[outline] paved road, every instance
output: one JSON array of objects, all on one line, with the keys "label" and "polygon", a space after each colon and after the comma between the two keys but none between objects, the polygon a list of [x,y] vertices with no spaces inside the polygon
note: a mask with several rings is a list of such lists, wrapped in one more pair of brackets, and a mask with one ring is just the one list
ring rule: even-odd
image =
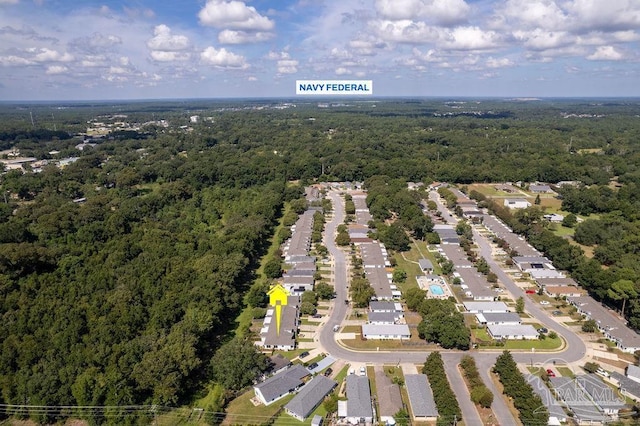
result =
[{"label": "paved road", "polygon": [[[523,290],[521,289],[492,257],[492,248],[488,240],[475,229],[473,231],[476,243],[480,249],[481,256],[485,258],[491,269],[510,292],[516,298],[523,296],[525,303],[525,310],[534,317],[540,323],[550,330],[552,330],[564,338],[567,344],[567,348],[561,353],[554,354],[553,357],[559,362],[575,362],[580,360],[586,355],[586,346],[584,342],[580,337],[570,330],[557,322],[533,300],[527,296]],[[532,354],[514,353],[514,359],[519,362],[530,363],[528,362],[545,361],[536,355],[532,361]],[[545,358],[552,358],[548,354]]]},{"label": "paved road", "polygon": [[462,416],[466,425],[481,425],[482,423],[481,419],[474,405],[471,401],[469,391],[463,379],[458,365],[462,354],[459,354],[459,357],[449,356],[442,358],[445,366],[445,370],[447,377],[452,389],[455,394],[460,406]]},{"label": "paved road", "polygon": [[[333,219],[326,224],[325,243],[334,259],[336,303],[328,321],[320,332],[320,342],[324,350],[336,358],[349,362],[381,364],[398,363],[413,363],[422,364],[430,352],[357,352],[341,346],[335,339],[335,334],[332,329],[334,325],[341,324],[345,318],[348,307],[341,301],[347,299],[347,271],[345,255],[333,242],[337,226],[344,221],[344,204],[338,192],[332,191],[328,194],[332,201],[334,214]],[[550,318],[532,301],[527,300],[526,307],[543,324],[565,338],[567,345],[562,351],[553,354],[537,353],[513,353],[515,361],[526,363],[543,363],[553,358],[575,363],[585,356],[585,345],[579,337]],[[493,408],[497,424],[512,424],[516,422],[507,409],[504,401],[490,379],[489,372],[500,352],[476,351],[468,351],[474,357],[483,380],[495,396]],[[482,236],[476,236],[484,257],[506,287],[517,297],[523,293],[491,257],[489,244]],[[464,412],[475,411],[475,407],[469,409],[468,391],[460,389],[459,384],[451,384]],[[442,350],[442,356],[447,366],[456,365],[462,352]],[[439,207],[443,208],[443,216],[449,221],[455,220],[439,202]],[[477,418],[470,413],[466,425],[476,425]],[[453,382],[457,382],[454,376]]]}]

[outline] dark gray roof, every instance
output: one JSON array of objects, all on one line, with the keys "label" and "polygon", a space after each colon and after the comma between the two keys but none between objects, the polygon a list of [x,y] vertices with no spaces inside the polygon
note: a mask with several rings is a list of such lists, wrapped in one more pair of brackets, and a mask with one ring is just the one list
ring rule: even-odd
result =
[{"label": "dark gray roof", "polygon": [[303,384],[302,379],[310,374],[307,369],[300,365],[297,364],[275,375],[253,387],[260,390],[266,401],[271,401],[297,388]]},{"label": "dark gray roof", "polygon": [[333,389],[337,384],[336,382],[322,375],[317,375],[302,388],[298,393],[290,402],[286,404],[284,408],[290,412],[295,414],[302,418],[308,417],[311,413]]},{"label": "dark gray roof", "polygon": [[314,276],[304,275],[297,275],[295,276],[283,276],[283,284],[288,285],[314,285]]},{"label": "dark gray roof", "polygon": [[434,402],[432,390],[425,374],[410,374],[405,376],[405,383],[410,402],[411,409],[413,413],[414,417],[438,417],[438,412]]},{"label": "dark gray roof", "polygon": [[554,417],[561,421],[567,417],[565,412],[561,405],[553,395],[549,389],[541,379],[539,376],[533,375],[526,375],[526,381],[530,384],[534,391],[541,399],[544,405],[548,410],[550,417]]},{"label": "dark gray roof", "polygon": [[499,312],[493,313],[489,312],[485,313],[476,314],[477,317],[484,317],[487,324],[505,322],[521,322],[521,319],[518,313],[512,312]]},{"label": "dark gray roof", "polygon": [[369,322],[374,323],[385,323],[392,324],[396,321],[398,317],[396,313],[392,312],[368,312],[368,318]]},{"label": "dark gray roof", "polygon": [[640,399],[640,382],[637,382],[617,372],[613,372],[609,374],[611,377],[619,382],[619,388],[623,389],[632,395],[637,399]]},{"label": "dark gray roof", "polygon": [[371,396],[368,377],[366,376],[359,376],[352,374],[347,376],[346,381],[347,409],[347,417],[365,418],[374,416],[371,402]]},{"label": "dark gray roof", "polygon": [[297,328],[298,310],[296,305],[289,304],[282,307],[280,328],[279,333],[276,326],[276,316],[274,307],[270,307],[267,312],[268,314],[273,311],[271,316],[267,315],[264,320],[264,326],[266,329],[266,333],[261,333],[264,338],[264,344],[267,346],[284,346],[295,345],[295,335]]},{"label": "dark gray roof", "polygon": [[606,417],[593,403],[581,387],[571,377],[557,377],[548,379],[552,385],[554,390],[561,400],[565,402],[578,419],[582,420],[605,421]]},{"label": "dark gray roof", "polygon": [[433,265],[431,261],[427,259],[419,259],[418,261],[419,265],[422,270],[429,269],[433,269]]},{"label": "dark gray roof", "polygon": [[576,306],[581,313],[584,313],[597,322],[599,327],[607,337],[618,342],[623,348],[636,348],[640,347],[640,335],[626,325],[626,321],[619,317],[600,303],[596,301],[590,296],[582,296],[578,297],[570,297],[566,299]]},{"label": "dark gray roof", "polygon": [[277,371],[281,369],[290,365],[291,361],[280,354],[277,354],[269,358],[270,364],[271,364],[270,369],[272,371]]},{"label": "dark gray roof", "polygon": [[596,405],[604,409],[609,409],[613,410],[622,408],[626,405],[623,400],[619,398],[615,391],[604,383],[596,374],[588,374],[576,376],[576,380],[583,389],[589,394]]}]

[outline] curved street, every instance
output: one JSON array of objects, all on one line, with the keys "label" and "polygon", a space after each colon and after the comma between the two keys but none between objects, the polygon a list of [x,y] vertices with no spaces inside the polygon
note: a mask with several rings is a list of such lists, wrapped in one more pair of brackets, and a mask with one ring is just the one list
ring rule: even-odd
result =
[{"label": "curved street", "polygon": [[[336,295],[335,302],[329,318],[319,335],[320,344],[325,352],[338,359],[354,363],[393,364],[407,363],[422,364],[430,352],[424,351],[355,351],[342,346],[335,338],[334,326],[344,322],[349,306],[342,302],[348,299],[348,275],[346,254],[335,243],[336,230],[339,224],[344,223],[345,216],[343,200],[338,191],[330,191],[328,195],[332,202],[333,210],[333,219],[326,224],[325,243],[332,256],[334,265],[334,284]],[[490,376],[490,371],[501,351],[472,350],[465,352],[453,350],[441,350],[442,356],[448,371],[452,387],[457,396],[467,424],[473,425],[480,422],[473,404],[469,401],[467,388],[462,380],[452,376],[460,373],[451,369],[459,363],[461,356],[468,353],[474,357],[483,380],[495,396],[492,408],[498,424],[509,424],[515,422],[501,394],[496,388]],[[554,359],[568,363],[577,362],[585,356],[586,346],[578,336],[552,319],[530,299],[525,297],[526,310],[549,329],[556,331],[567,342],[563,349],[552,353],[546,352],[513,352],[514,359],[518,362],[528,364],[546,363]],[[483,256],[508,290],[516,297],[524,293],[492,258],[490,243],[474,229],[474,236]],[[443,216],[453,219],[444,208]],[[442,205],[438,203],[439,208],[443,209]]]}]

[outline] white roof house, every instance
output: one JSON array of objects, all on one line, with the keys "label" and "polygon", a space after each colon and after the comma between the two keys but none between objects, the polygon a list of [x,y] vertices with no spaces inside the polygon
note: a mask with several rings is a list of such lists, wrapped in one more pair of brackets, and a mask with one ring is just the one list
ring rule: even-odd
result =
[{"label": "white roof house", "polygon": [[509,308],[504,302],[496,301],[470,301],[463,304],[466,310],[471,313],[489,313],[506,312],[510,312]]},{"label": "white roof house", "polygon": [[511,209],[521,209],[526,208],[531,206],[531,203],[529,202],[525,199],[515,199],[511,198],[510,200],[509,198],[504,200],[504,206],[505,206]]},{"label": "white roof house", "polygon": [[492,338],[498,340],[502,339],[511,340],[518,340],[525,339],[529,340],[538,338],[539,334],[533,326],[529,324],[524,324],[514,325],[492,324],[487,326],[487,330]]},{"label": "white roof house", "polygon": [[409,339],[411,335],[408,325],[404,324],[364,324],[362,327],[362,334],[364,338],[382,340],[396,340]]}]

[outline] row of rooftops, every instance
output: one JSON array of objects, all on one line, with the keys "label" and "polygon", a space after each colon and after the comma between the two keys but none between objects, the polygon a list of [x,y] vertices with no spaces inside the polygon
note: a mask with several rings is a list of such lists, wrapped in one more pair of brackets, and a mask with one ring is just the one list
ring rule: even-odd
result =
[{"label": "row of rooftops", "polygon": [[[512,258],[515,266],[524,273],[528,273],[536,282],[540,286],[551,295],[566,296],[568,301],[578,308],[579,312],[596,321],[600,330],[624,352],[634,352],[640,349],[640,335],[627,326],[627,322],[587,294],[585,290],[580,288],[576,282],[554,267],[552,262],[531,246],[522,237],[517,235],[509,228],[495,217],[491,215],[483,215],[483,224],[497,236],[507,242],[511,248],[517,251],[519,255]],[[543,186],[539,192],[547,192]]]},{"label": "row of rooftops", "polygon": [[351,194],[356,208],[356,223],[349,226],[349,233],[352,243],[355,243],[359,247],[365,275],[375,292],[375,297],[378,299],[388,300],[401,298],[401,292],[392,281],[392,275],[386,268],[391,267],[386,248],[383,244],[368,237],[369,228],[368,224],[371,218],[366,202],[366,192],[359,191]]},{"label": "row of rooftops", "polygon": [[626,325],[626,320],[620,317],[612,311],[593,299],[591,296],[581,296],[577,297],[568,297],[567,300],[578,309],[580,313],[586,315],[589,319],[593,319],[597,323],[598,327],[608,339],[614,342],[622,351],[632,353],[640,349],[640,335]]}]

